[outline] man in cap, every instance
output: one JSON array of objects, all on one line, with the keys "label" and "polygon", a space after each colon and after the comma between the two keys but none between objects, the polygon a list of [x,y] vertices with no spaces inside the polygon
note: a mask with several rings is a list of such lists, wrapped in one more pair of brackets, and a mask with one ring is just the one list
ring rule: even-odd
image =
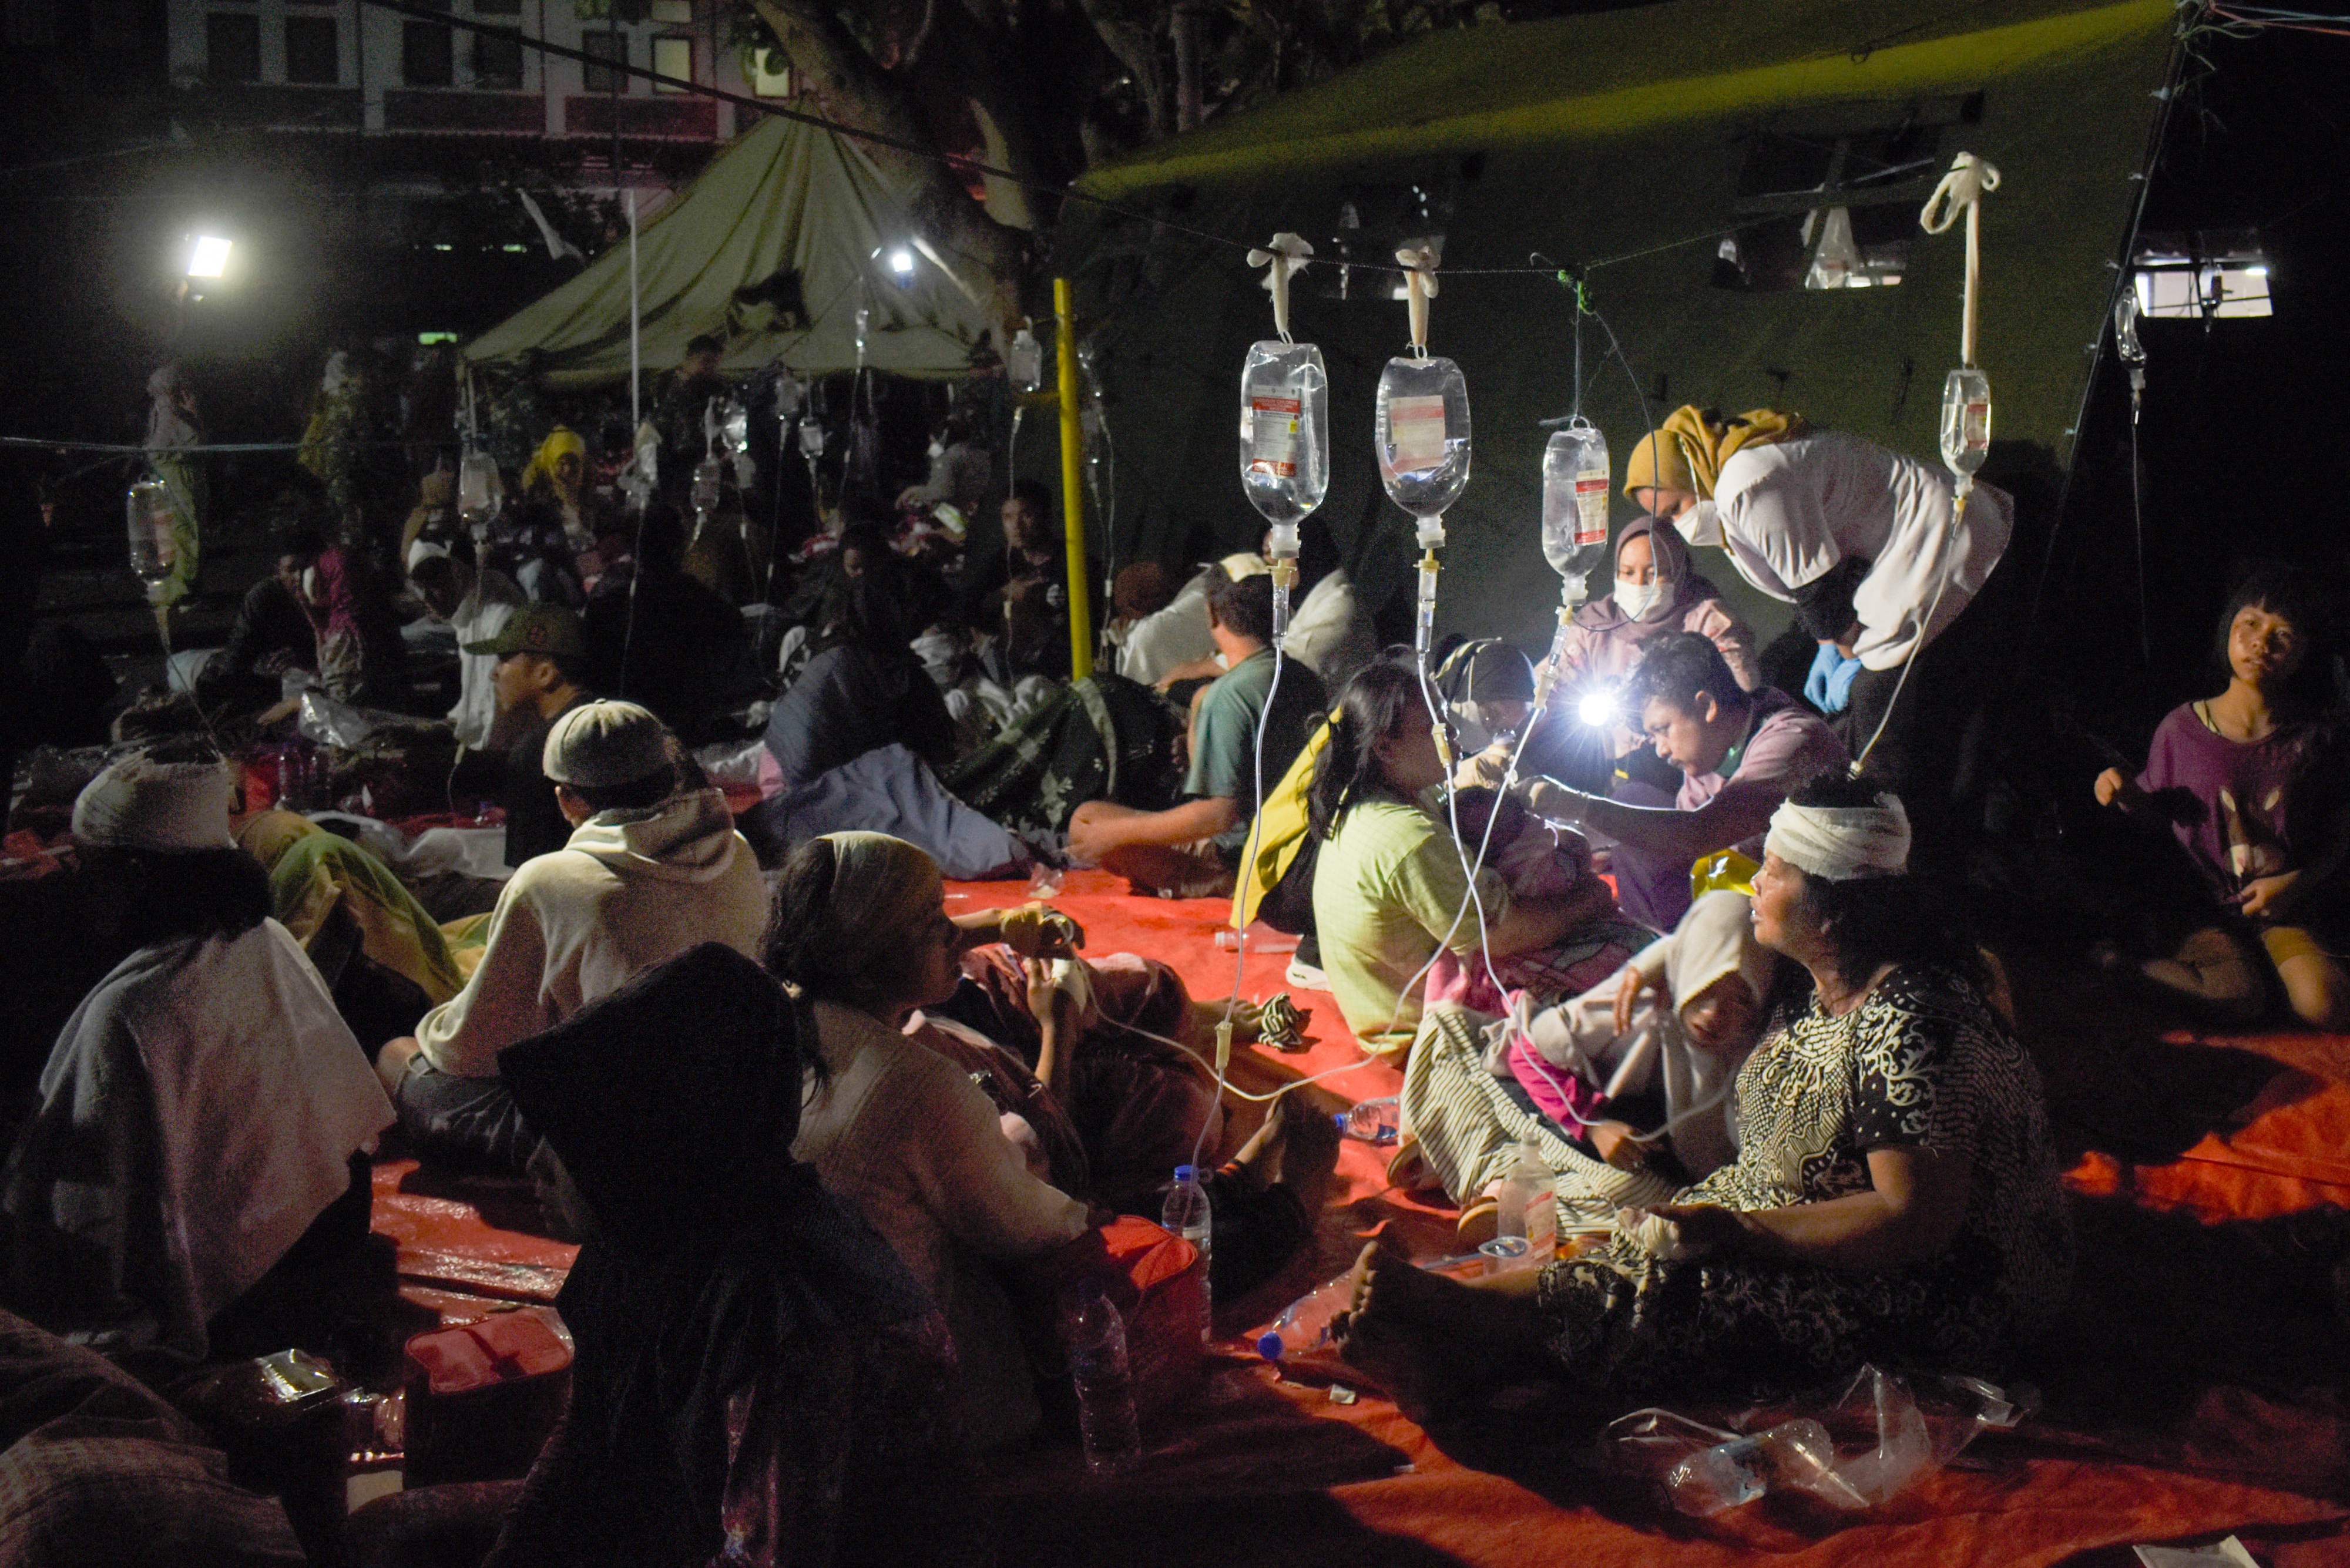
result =
[{"label": "man in cap", "polygon": [[586,649],[580,621],[569,607],[535,602],[515,608],[493,638],[461,644],[463,654],[495,658],[492,677],[499,730],[515,734],[497,790],[506,820],[506,865],[518,867],[530,858],[564,846],[571,827],[556,803],[555,784],[541,767],[547,736],[558,719],[593,699],[585,686]]},{"label": "man in cap", "polygon": [[409,1135],[422,1146],[520,1169],[536,1147],[497,1075],[497,1053],[553,1025],[643,971],[702,943],[717,941],[755,958],[767,913],[764,890],[752,849],[735,831],[723,793],[691,778],[675,738],[649,711],[631,702],[587,701],[561,714],[546,732],[542,765],[572,832],[562,848],[529,860],[510,878],[493,915],[481,963],[458,995],[424,1016],[415,1036],[389,1042],[376,1064]]}]

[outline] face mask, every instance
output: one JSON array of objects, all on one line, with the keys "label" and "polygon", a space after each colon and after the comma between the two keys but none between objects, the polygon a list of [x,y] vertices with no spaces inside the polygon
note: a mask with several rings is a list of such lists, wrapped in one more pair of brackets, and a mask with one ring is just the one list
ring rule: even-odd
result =
[{"label": "face mask", "polygon": [[1456,749],[1461,755],[1473,755],[1485,750],[1494,740],[1494,734],[1484,723],[1474,703],[1457,702],[1448,705]]},{"label": "face mask", "polygon": [[1690,545],[1727,548],[1726,539],[1714,503],[1710,500],[1699,500],[1673,521],[1675,528]]},{"label": "face mask", "polygon": [[1614,601],[1627,618],[1637,620],[1646,616],[1662,600],[1666,586],[1662,580],[1655,580],[1644,585],[1617,579],[1612,591]]}]

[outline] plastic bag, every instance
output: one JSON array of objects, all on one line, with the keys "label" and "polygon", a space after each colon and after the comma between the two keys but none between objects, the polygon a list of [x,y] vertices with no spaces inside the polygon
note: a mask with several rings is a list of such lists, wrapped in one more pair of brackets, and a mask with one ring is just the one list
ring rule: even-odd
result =
[{"label": "plastic bag", "polygon": [[1745,1410],[1728,1417],[1726,1430],[1659,1407],[1635,1411],[1610,1424],[1599,1439],[1603,1461],[1609,1470],[1651,1481],[1679,1501],[1669,1478],[1699,1455],[1803,1421],[1816,1421],[1834,1445],[1834,1465],[1792,1476],[1783,1469],[1774,1485],[1794,1484],[1839,1508],[1856,1511],[1886,1502],[1951,1460],[1984,1430],[2012,1430],[2037,1409],[2037,1393],[2026,1387],[2011,1392],[1977,1378],[1926,1376],[1913,1383],[1865,1365],[1840,1394]]},{"label": "plastic bag", "polygon": [[359,748],[380,726],[382,717],[351,704],[338,701],[319,690],[310,689],[302,693],[297,725],[300,735],[315,743],[330,745],[348,750]]}]

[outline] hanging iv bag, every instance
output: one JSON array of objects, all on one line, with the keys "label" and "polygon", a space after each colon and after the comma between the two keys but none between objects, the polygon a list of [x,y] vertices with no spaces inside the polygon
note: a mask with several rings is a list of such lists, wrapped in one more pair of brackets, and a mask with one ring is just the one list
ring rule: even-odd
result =
[{"label": "hanging iv bag", "polygon": [[1441,544],[1440,518],[1464,489],[1471,469],[1471,417],[1465,380],[1457,364],[1449,358],[1415,359],[1398,358],[1388,360],[1378,387],[1375,411],[1375,446],[1380,475],[1388,495],[1400,508],[1419,519],[1422,545]]},{"label": "hanging iv bag", "polygon": [[1991,427],[1991,397],[1986,375],[1975,367],[1961,367],[1950,371],[1945,383],[1940,424],[1940,453],[1950,472],[1970,480],[1984,464],[1990,445]]},{"label": "hanging iv bag", "polygon": [[1295,553],[1295,525],[1319,507],[1326,496],[1329,473],[1328,381],[1322,355],[1315,345],[1264,340],[1252,346],[1242,374],[1239,457],[1241,479],[1247,499],[1276,531],[1288,530],[1289,554]]},{"label": "hanging iv bag", "polygon": [[1543,460],[1542,544],[1545,558],[1565,581],[1566,596],[1578,604],[1589,597],[1588,577],[1602,563],[1607,552],[1611,477],[1610,458],[1603,432],[1580,417],[1550,435]]},{"label": "hanging iv bag", "polygon": [[176,548],[171,531],[176,514],[168,485],[159,480],[145,479],[130,486],[125,502],[130,567],[142,584],[151,588],[170,578],[176,560]]},{"label": "hanging iv bag", "polygon": [[1006,373],[1014,390],[1023,393],[1035,392],[1041,389],[1043,375],[1043,350],[1029,326],[1024,325],[1016,330],[1006,355]]},{"label": "hanging iv bag", "polygon": [[502,480],[494,458],[479,448],[468,448],[461,459],[458,478],[459,514],[469,525],[478,525],[487,521],[496,509],[502,495]]}]

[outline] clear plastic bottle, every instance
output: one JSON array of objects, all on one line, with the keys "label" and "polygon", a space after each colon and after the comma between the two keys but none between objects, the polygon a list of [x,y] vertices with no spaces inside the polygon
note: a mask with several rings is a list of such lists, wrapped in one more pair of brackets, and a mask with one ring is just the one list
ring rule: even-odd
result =
[{"label": "clear plastic bottle", "polygon": [[1826,1429],[1816,1420],[1797,1417],[1761,1434],[1741,1437],[1688,1455],[1667,1472],[1663,1481],[1670,1501],[1679,1512],[1705,1518],[1753,1501],[1775,1485],[1809,1486],[1821,1475],[1834,1471],[1835,1452]]},{"label": "clear plastic bottle", "polygon": [[1396,357],[1388,362],[1376,392],[1375,446],[1381,479],[1392,501],[1423,523],[1423,530],[1455,503],[1469,479],[1471,455],[1471,413],[1465,381],[1458,364],[1449,358],[1413,359]]},{"label": "clear plastic bottle", "polygon": [[1952,473],[1971,478],[1986,461],[1991,436],[1991,396],[1987,378],[1981,369],[1964,366],[1950,371],[1945,384],[1940,425],[1940,453]]},{"label": "clear plastic bottle", "polygon": [[1277,1363],[1284,1355],[1296,1355],[1320,1348],[1331,1342],[1330,1324],[1351,1303],[1354,1281],[1351,1271],[1329,1282],[1293,1302],[1256,1342],[1255,1348],[1264,1360]]},{"label": "clear plastic bottle", "polygon": [[175,562],[170,530],[174,515],[169,487],[159,480],[146,479],[131,485],[126,497],[126,529],[130,568],[144,586],[152,587],[167,580]]},{"label": "clear plastic bottle", "polygon": [[1202,1314],[1201,1334],[1203,1344],[1212,1338],[1212,1293],[1209,1278],[1213,1242],[1211,1205],[1194,1167],[1188,1164],[1175,1167],[1174,1181],[1162,1208],[1163,1227],[1196,1247],[1201,1256],[1202,1295],[1207,1311]]},{"label": "clear plastic bottle", "polygon": [[1124,1320],[1097,1282],[1088,1281],[1081,1288],[1066,1320],[1065,1334],[1078,1409],[1080,1432],[1087,1468],[1096,1475],[1112,1474],[1128,1468],[1139,1454],[1140,1445]]},{"label": "clear plastic bottle", "polygon": [[1565,582],[1568,597],[1579,604],[1589,597],[1588,577],[1606,557],[1612,466],[1603,433],[1580,418],[1551,434],[1544,454],[1542,535],[1544,556]]},{"label": "clear plastic bottle", "polygon": [[1335,1114],[1334,1119],[1345,1136],[1377,1145],[1391,1145],[1399,1140],[1399,1097],[1384,1096],[1359,1102],[1347,1111]]},{"label": "clear plastic bottle", "polygon": [[1240,472],[1245,495],[1270,524],[1293,526],[1322,504],[1329,478],[1328,380],[1322,355],[1315,345],[1266,340],[1253,344],[1244,365],[1241,385]]},{"label": "clear plastic bottle", "polygon": [[1528,1242],[1528,1257],[1538,1265],[1551,1262],[1555,1256],[1557,1234],[1555,1174],[1541,1156],[1539,1147],[1531,1137],[1518,1143],[1515,1159],[1497,1195],[1497,1237],[1523,1237]]}]

